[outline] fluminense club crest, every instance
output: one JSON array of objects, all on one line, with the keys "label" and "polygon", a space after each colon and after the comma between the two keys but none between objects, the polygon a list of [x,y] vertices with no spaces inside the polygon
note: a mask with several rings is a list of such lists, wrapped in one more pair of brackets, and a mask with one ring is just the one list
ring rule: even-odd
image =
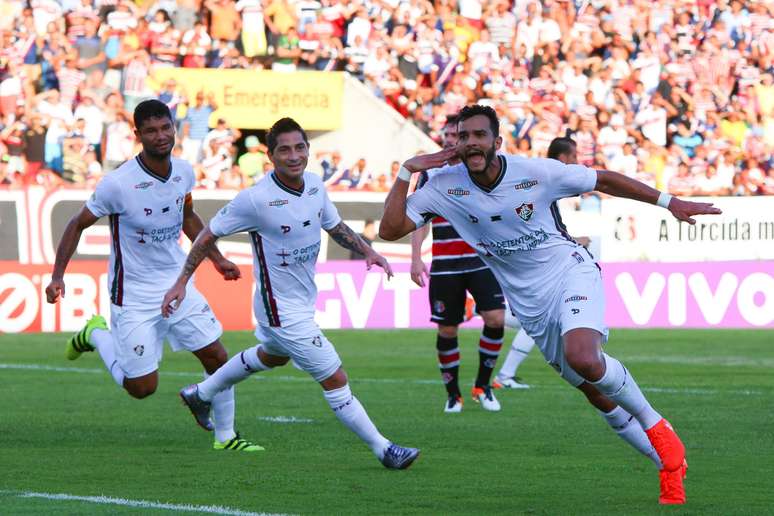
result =
[{"label": "fluminense club crest", "polygon": [[516,213],[521,219],[525,221],[529,221],[533,214],[534,210],[533,203],[524,203],[520,206],[515,208]]}]

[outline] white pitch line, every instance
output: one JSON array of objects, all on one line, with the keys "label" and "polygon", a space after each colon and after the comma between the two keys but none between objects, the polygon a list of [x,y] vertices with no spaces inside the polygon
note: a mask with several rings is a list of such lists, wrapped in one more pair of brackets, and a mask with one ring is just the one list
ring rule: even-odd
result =
[{"label": "white pitch line", "polygon": [[149,509],[161,509],[174,511],[195,512],[235,516],[287,516],[287,515],[267,513],[262,512],[258,513],[220,506],[208,506],[185,504],[174,504],[141,500],[133,500],[121,498],[116,498],[104,496],[82,496],[59,493],[23,492],[15,495],[22,498],[36,498],[60,501],[78,501],[96,504],[115,505],[138,508]]},{"label": "white pitch line", "polygon": [[[752,396],[767,395],[764,391],[745,389],[720,389],[686,388],[641,387],[642,391],[672,394],[701,395],[711,395],[728,394]],[[0,363],[0,369],[17,370],[32,370],[74,373],[104,374],[105,370],[99,369],[73,368],[31,364],[22,364]],[[402,384],[425,385],[439,385],[441,380],[419,379],[372,378],[355,378],[351,380],[355,384]],[[250,378],[260,381],[279,382],[302,382],[307,383],[311,381],[308,377],[275,375],[254,375]],[[161,372],[165,376],[173,376],[193,378],[201,377],[201,373],[185,372],[173,372]],[[534,386],[540,389],[561,390],[567,390],[567,387],[561,384],[547,384],[533,383]]]},{"label": "white pitch line", "polygon": [[632,355],[634,356],[624,356],[620,359],[625,362],[650,363],[676,364],[681,365],[711,365],[729,367],[748,366],[764,368],[774,368],[774,358],[759,358],[753,359],[748,357],[736,356],[715,357],[687,356],[671,356],[665,357],[643,356]]},{"label": "white pitch line", "polygon": [[294,416],[265,416],[263,417],[258,417],[259,420],[268,422],[277,423],[289,424],[290,423],[312,423],[315,421],[313,419],[303,418],[298,418]]}]

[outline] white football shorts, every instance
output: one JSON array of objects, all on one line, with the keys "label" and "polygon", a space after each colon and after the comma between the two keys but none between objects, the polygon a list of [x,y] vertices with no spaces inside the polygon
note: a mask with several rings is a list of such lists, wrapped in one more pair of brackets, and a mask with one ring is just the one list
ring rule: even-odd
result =
[{"label": "white football shorts", "polygon": [[585,381],[581,376],[568,365],[565,356],[562,336],[570,330],[578,328],[591,328],[601,333],[606,342],[609,332],[604,322],[605,298],[600,269],[594,263],[584,262],[569,270],[544,316],[532,320],[522,319],[521,323],[528,335],[534,339],[545,359],[567,382],[576,387]]},{"label": "white football shorts", "polygon": [[299,368],[309,374],[318,382],[325,380],[334,374],[343,365],[334,347],[314,321],[310,320],[300,321],[281,327],[257,326],[255,334],[265,352],[271,355],[290,357]]},{"label": "white football shorts", "polygon": [[128,378],[136,378],[149,374],[158,369],[163,353],[163,343],[167,339],[173,351],[187,350],[192,352],[203,348],[217,340],[223,333],[222,325],[215,316],[204,297],[193,285],[189,284],[185,298],[176,311],[166,320],[160,313],[161,299],[157,305],[139,308],[111,305],[111,329],[118,363]]}]

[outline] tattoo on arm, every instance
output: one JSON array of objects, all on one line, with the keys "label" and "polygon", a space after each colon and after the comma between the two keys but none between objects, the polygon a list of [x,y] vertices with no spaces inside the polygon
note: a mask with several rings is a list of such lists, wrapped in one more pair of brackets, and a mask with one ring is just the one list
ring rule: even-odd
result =
[{"label": "tattoo on arm", "polygon": [[203,259],[209,255],[214,245],[216,238],[208,229],[200,232],[193,244],[187,258],[180,275],[180,278],[187,282],[190,278]]},{"label": "tattoo on arm", "polygon": [[327,231],[331,237],[335,241],[344,248],[365,255],[371,250],[371,246],[366,243],[361,237],[342,221],[333,228]]}]

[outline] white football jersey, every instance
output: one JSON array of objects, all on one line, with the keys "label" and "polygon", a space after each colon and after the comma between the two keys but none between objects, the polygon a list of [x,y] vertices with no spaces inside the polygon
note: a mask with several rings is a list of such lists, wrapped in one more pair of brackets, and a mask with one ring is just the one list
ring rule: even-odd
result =
[{"label": "white football jersey", "polygon": [[567,165],[552,159],[525,158],[513,155],[500,155],[501,174],[490,189],[479,185],[470,176],[464,164],[445,167],[444,173],[432,174],[427,183],[407,199],[407,214],[419,227],[436,216],[444,217],[491,268],[502,288],[511,308],[520,319],[540,317],[547,309],[566,271],[575,264],[594,260],[588,252],[568,235],[560,217],[556,200],[594,190],[597,178],[596,170],[578,165]]},{"label": "white football jersey", "polygon": [[320,177],[308,172],[304,172],[304,188],[300,191],[290,189],[279,181],[273,172],[248,189],[243,190],[209,222],[210,230],[218,237],[244,231],[249,232],[253,250],[256,289],[253,302],[256,320],[263,326],[284,327],[303,320],[313,320],[317,293],[315,282],[315,267],[321,243],[321,229],[330,230],[342,221],[336,209],[330,200]]},{"label": "white football jersey", "polygon": [[179,242],[183,221],[183,212],[186,195],[190,193],[196,181],[193,170],[188,161],[172,158],[171,163],[172,169],[168,178],[162,178],[153,173],[142,161],[139,155],[103,177],[97,185],[96,190],[85,206],[97,217],[110,216],[111,248],[109,267],[109,283],[112,303],[119,306],[159,306],[165,293],[174,283],[186,258],[186,253],[181,249]]}]

